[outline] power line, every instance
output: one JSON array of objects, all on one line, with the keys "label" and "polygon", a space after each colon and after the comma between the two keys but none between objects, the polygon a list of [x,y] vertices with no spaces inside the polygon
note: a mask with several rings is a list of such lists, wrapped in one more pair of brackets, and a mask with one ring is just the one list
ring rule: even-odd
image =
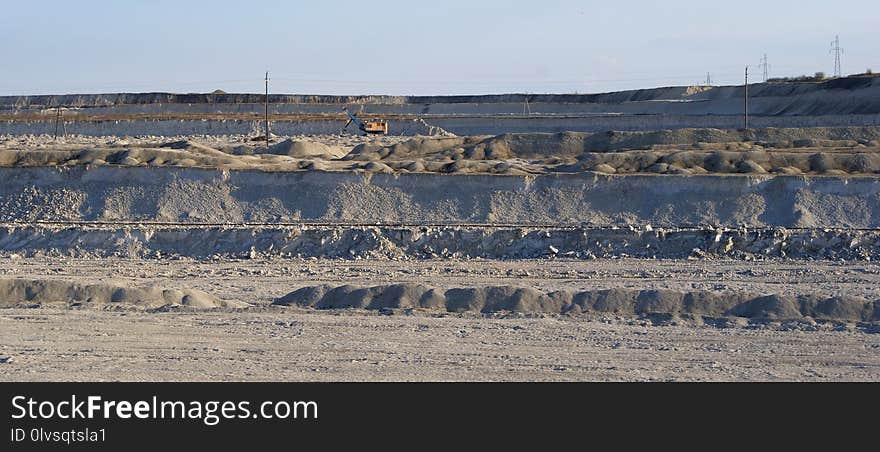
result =
[{"label": "power line", "polygon": [[834,77],[842,77],[841,61],[840,57],[844,50],[840,47],[839,36],[835,35],[835,40],[831,42],[831,46],[830,53],[834,55]]}]

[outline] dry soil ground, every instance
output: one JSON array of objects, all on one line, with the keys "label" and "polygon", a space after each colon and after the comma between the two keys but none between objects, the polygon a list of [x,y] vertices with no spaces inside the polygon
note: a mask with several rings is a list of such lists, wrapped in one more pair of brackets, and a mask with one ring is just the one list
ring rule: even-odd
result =
[{"label": "dry soil ground", "polygon": [[298,287],[320,282],[366,284],[414,281],[453,285],[517,284],[545,288],[600,288],[604,287],[740,289],[761,292],[846,294],[877,298],[880,264],[861,262],[840,262],[700,260],[677,261],[624,259],[589,261],[429,261],[249,260],[213,262],[106,259],[4,258],[0,264],[0,276],[74,280],[81,282],[119,281],[201,289],[225,299],[249,302],[257,307],[243,311],[145,312],[141,310],[42,309],[3,309],[0,317],[0,380],[365,380],[847,380],[880,381],[880,336],[851,325],[761,325],[738,322],[727,328],[678,322],[658,324],[642,319],[574,315],[496,315],[396,312],[390,316],[363,310],[325,311],[267,306],[274,299]]}]

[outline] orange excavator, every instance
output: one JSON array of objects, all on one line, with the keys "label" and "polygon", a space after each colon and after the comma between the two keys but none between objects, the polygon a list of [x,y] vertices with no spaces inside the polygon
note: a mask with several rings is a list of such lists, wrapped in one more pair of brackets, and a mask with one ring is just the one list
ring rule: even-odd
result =
[{"label": "orange excavator", "polygon": [[362,132],[368,135],[388,135],[388,122],[377,119],[363,121],[358,118],[347,109],[347,106],[342,109],[348,114],[349,119],[342,129],[340,133],[344,132],[351,123],[354,122]]}]

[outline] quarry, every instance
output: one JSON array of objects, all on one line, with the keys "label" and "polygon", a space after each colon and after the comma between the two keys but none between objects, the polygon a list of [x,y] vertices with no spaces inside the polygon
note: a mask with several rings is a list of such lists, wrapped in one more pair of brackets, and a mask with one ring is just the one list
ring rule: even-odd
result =
[{"label": "quarry", "polygon": [[[246,94],[114,94],[0,96],[0,380],[530,380],[880,380],[880,104],[880,77],[864,75],[813,82],[758,83],[750,86],[751,127],[743,128],[741,86],[684,86],[587,95],[397,96],[268,95],[271,134],[262,129],[263,97]],[[358,116],[388,123],[387,136],[343,131],[345,107]]]}]

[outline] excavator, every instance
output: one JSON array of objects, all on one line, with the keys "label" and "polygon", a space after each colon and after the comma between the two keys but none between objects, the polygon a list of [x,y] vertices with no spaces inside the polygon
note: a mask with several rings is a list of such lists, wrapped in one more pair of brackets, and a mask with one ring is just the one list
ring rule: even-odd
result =
[{"label": "excavator", "polygon": [[362,132],[368,135],[387,135],[388,131],[388,122],[377,119],[363,121],[358,118],[347,109],[347,107],[342,108],[350,118],[342,129],[340,133],[344,132],[351,123],[354,122]]}]

